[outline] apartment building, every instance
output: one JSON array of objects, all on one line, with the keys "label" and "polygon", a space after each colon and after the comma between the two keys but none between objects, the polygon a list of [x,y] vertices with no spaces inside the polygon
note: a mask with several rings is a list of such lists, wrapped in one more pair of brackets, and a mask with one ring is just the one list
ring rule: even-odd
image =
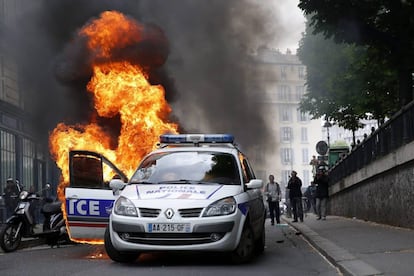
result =
[{"label": "apartment building", "polygon": [[[47,181],[51,180],[48,176],[48,166],[52,163],[48,158],[48,145],[47,141],[37,141],[34,134],[32,117],[28,109],[29,103],[25,102],[24,96],[24,92],[19,79],[19,66],[10,51],[11,45],[7,44],[6,39],[0,39],[0,193],[3,193],[7,178],[11,177],[18,180],[27,189],[33,188],[38,191]],[[0,30],[4,30],[9,27],[15,25],[20,1],[10,0],[2,0],[0,7]]]},{"label": "apartment building", "polygon": [[265,167],[257,169],[261,178],[267,179],[268,174],[274,174],[276,179],[283,187],[287,185],[291,171],[295,170],[303,182],[303,186],[308,186],[312,180],[312,169],[309,164],[313,155],[317,155],[316,150],[316,145],[318,141],[322,140],[322,124],[321,120],[311,120],[309,114],[299,111],[299,103],[301,99],[306,91],[306,68],[299,60],[297,56],[289,52],[283,53],[277,50],[269,49],[262,47],[253,55],[252,70],[257,70],[255,76],[262,85],[255,88],[260,95],[259,99],[268,124],[271,128],[273,144],[270,150],[268,146],[261,152],[267,156]]}]

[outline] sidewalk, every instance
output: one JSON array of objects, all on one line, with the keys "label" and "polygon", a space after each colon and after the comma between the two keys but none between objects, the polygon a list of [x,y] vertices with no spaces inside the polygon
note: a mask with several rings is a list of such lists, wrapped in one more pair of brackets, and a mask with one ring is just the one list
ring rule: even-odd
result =
[{"label": "sidewalk", "polygon": [[383,225],[365,221],[335,216],[328,216],[326,220],[317,220],[315,214],[307,214],[303,223],[299,222],[292,223],[292,219],[282,216],[282,219],[304,236],[315,248],[335,265],[346,275],[414,275],[414,230]]}]

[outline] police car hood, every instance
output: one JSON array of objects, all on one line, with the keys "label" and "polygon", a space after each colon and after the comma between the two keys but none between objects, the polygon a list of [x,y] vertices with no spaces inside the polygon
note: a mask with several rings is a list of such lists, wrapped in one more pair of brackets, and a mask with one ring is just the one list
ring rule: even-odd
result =
[{"label": "police car hood", "polygon": [[126,187],[129,191],[125,191],[130,199],[152,200],[153,199],[179,199],[202,200],[216,200],[224,197],[236,195],[241,192],[241,185],[202,184],[152,184],[148,185],[138,184],[136,185],[131,185]]}]

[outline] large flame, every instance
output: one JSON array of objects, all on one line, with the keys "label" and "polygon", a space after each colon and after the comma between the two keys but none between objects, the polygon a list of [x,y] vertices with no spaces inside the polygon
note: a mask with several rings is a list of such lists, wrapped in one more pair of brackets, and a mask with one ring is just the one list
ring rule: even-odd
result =
[{"label": "large flame", "polygon": [[100,17],[84,27],[79,31],[79,35],[86,37],[88,47],[93,56],[92,67],[93,75],[87,86],[88,91],[92,93],[95,109],[98,116],[109,118],[119,115],[121,126],[116,148],[111,147],[111,137],[96,121],[86,125],[67,125],[63,123],[58,124],[51,134],[49,140],[51,153],[62,173],[62,178],[58,188],[58,196],[61,201],[65,202],[64,189],[69,183],[69,150],[88,150],[98,152],[116,164],[127,176],[131,176],[143,156],[153,149],[158,141],[160,135],[164,133],[177,133],[178,125],[166,121],[171,109],[165,99],[163,86],[151,85],[148,81],[148,76],[143,67],[125,60],[120,60],[118,55],[116,59],[111,58],[111,54],[139,42],[144,36],[142,32],[144,28],[135,21],[115,11],[103,12]]}]

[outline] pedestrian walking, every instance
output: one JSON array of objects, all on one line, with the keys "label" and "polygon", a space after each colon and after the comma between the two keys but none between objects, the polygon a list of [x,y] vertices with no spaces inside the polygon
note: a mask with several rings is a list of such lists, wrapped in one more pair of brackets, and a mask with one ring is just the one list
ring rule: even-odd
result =
[{"label": "pedestrian walking", "polygon": [[293,222],[298,222],[298,218],[302,223],[303,221],[303,216],[302,195],[302,190],[301,192],[302,183],[301,179],[297,176],[297,172],[292,170],[291,175],[291,176],[288,182],[289,196],[292,208],[293,216],[294,217]]},{"label": "pedestrian walking", "polygon": [[319,219],[325,220],[326,218],[327,207],[327,203],[329,195],[329,179],[325,169],[319,169],[316,176],[315,177],[314,182],[316,186],[316,209],[318,218],[316,219],[321,220]]},{"label": "pedestrian walking", "polygon": [[271,225],[274,225],[275,219],[276,219],[277,224],[280,224],[280,210],[279,203],[281,199],[281,194],[280,185],[276,182],[274,180],[274,175],[269,175],[269,181],[266,185],[265,188],[264,193],[267,198],[268,205],[270,216],[271,221]]},{"label": "pedestrian walking", "polygon": [[316,186],[314,182],[312,180],[311,185],[308,186],[304,194],[304,195],[307,199],[308,209],[307,207],[308,212],[310,210],[315,214],[317,214],[316,209]]}]

